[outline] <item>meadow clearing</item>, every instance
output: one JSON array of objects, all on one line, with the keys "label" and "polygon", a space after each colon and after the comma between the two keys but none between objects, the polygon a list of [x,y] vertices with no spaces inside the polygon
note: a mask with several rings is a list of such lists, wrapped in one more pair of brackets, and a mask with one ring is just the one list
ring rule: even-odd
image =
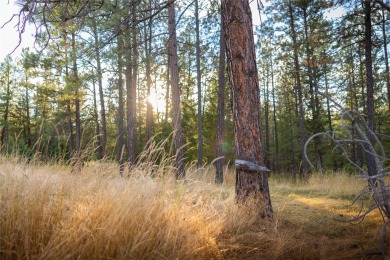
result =
[{"label": "meadow clearing", "polygon": [[140,166],[123,177],[119,177],[117,166],[113,164],[86,163],[80,173],[71,175],[69,166],[54,164],[27,164],[16,159],[1,157],[0,165],[0,259],[382,259],[380,252],[380,231],[383,221],[379,213],[374,212],[358,223],[337,222],[330,218],[346,220],[359,214],[360,205],[350,205],[354,198],[366,184],[363,180],[341,173],[313,174],[307,183],[292,182],[289,178],[273,174],[269,177],[274,216],[273,222],[258,218],[259,204],[236,205],[235,201],[234,182],[234,170],[226,169],[224,185],[214,186],[214,167],[206,168],[199,171],[194,167],[189,167],[186,182],[175,182],[169,168],[159,170],[152,178],[149,168]]}]

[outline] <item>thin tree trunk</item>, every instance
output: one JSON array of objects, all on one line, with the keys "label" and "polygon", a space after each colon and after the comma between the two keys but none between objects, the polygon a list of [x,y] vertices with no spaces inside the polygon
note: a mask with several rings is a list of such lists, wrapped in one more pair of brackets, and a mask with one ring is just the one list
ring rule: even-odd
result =
[{"label": "thin tree trunk", "polygon": [[[354,102],[355,101],[354,96],[355,81],[354,74],[354,64],[353,59],[352,46],[350,46],[350,49],[349,66],[351,69],[351,71],[349,71],[349,84],[350,100],[349,105],[351,110],[354,111],[356,108]],[[354,140],[351,145],[351,159],[353,163],[356,163],[356,143]],[[354,128],[351,129],[353,139],[356,138],[356,129]],[[352,121],[352,125],[354,125],[355,122]]]},{"label": "thin tree trunk", "polygon": [[119,171],[121,176],[123,175],[124,169],[124,160],[123,156],[124,150],[124,114],[123,91],[123,73],[122,69],[123,63],[123,59],[122,55],[123,51],[123,41],[122,37],[117,37],[118,43],[118,135],[117,144],[118,142],[117,151],[117,159],[119,166]]},{"label": "thin tree trunk", "polygon": [[132,7],[132,17],[133,21],[132,34],[132,59],[133,65],[132,88],[132,109],[131,107],[132,115],[132,130],[130,133],[130,137],[131,143],[133,147],[132,151],[135,153],[130,156],[132,157],[131,161],[134,165],[136,161],[136,148],[137,138],[136,134],[137,118],[137,96],[138,64],[138,48],[137,35],[136,18],[137,20],[136,13],[136,8],[138,4],[136,0]]},{"label": "thin tree trunk", "polygon": [[361,50],[359,47],[359,71],[360,75],[361,91],[361,99],[363,114],[366,121],[367,123],[367,110],[366,93],[366,83],[364,75],[364,65],[362,59],[362,55],[360,51]]},{"label": "thin tree trunk", "polygon": [[266,82],[264,90],[264,95],[265,99],[264,106],[265,128],[265,151],[264,155],[265,163],[266,167],[270,168],[270,158],[269,160],[270,154],[270,134],[269,113],[269,67],[268,62],[266,59],[265,80]]},{"label": "thin tree trunk", "polygon": [[95,51],[97,66],[97,70],[98,84],[99,90],[100,108],[101,126],[102,134],[100,140],[101,152],[101,156],[99,159],[105,160],[107,155],[106,145],[107,141],[107,136],[106,123],[104,94],[103,90],[102,75],[101,63],[100,59],[99,40],[96,20],[94,17],[93,19],[94,44]]},{"label": "thin tree trunk", "polygon": [[202,118],[202,92],[201,81],[200,58],[200,40],[199,15],[199,11],[198,0],[195,0],[195,10],[196,32],[196,60],[197,76],[197,80],[198,102],[198,113],[197,117],[198,143],[198,162],[197,164],[198,168],[203,167],[203,141]]},{"label": "thin tree trunk", "polygon": [[[357,87],[358,85],[356,81],[354,69],[354,60],[352,51],[352,47],[351,49],[351,56],[353,69],[352,76],[353,95],[354,105],[356,111],[360,110],[359,109],[358,95],[357,97],[358,90]],[[362,167],[364,159],[363,160],[363,155],[362,146],[358,144],[359,145],[355,145],[356,149],[356,163],[360,166]],[[356,130],[354,127],[353,129],[353,134],[357,133],[356,132]]]},{"label": "thin tree trunk", "polygon": [[[149,19],[148,27],[149,31],[149,33],[145,32],[145,42],[146,64],[146,72],[147,94],[148,98],[151,94],[151,86],[152,82],[151,77],[151,51],[152,25],[152,19]],[[146,134],[147,142],[150,142],[152,137],[153,119],[153,108],[151,103],[147,101],[146,122]],[[151,1],[149,1],[149,5],[151,8]]]},{"label": "thin tree trunk", "polygon": [[76,47],[75,34],[76,33],[72,32],[72,49],[73,71],[73,81],[75,85],[75,118],[76,128],[75,143],[76,141],[75,148],[76,152],[74,160],[74,167],[75,165],[78,172],[81,168],[81,130],[80,109],[80,99],[79,94],[80,96],[79,85],[78,70],[77,66]]},{"label": "thin tree trunk", "polygon": [[293,180],[295,181],[297,176],[296,175],[296,170],[295,153],[295,149],[293,127],[293,119],[292,121],[293,116],[291,111],[290,100],[290,91],[287,91],[286,95],[287,97],[287,102],[286,109],[288,113],[289,117],[289,126],[290,132],[291,150],[291,159]]},{"label": "thin tree trunk", "polygon": [[185,89],[185,94],[186,100],[189,100],[190,96],[191,94],[192,96],[192,83],[190,86],[190,83],[192,79],[192,59],[191,54],[192,53],[188,52],[188,65],[187,76],[187,80],[188,84],[186,84]]},{"label": "thin tree trunk", "polygon": [[168,7],[169,26],[169,44],[168,48],[169,58],[168,57],[171,76],[172,102],[173,126],[174,134],[173,134],[175,150],[175,163],[176,171],[175,173],[176,179],[181,179],[185,177],[184,158],[184,154],[182,136],[181,116],[180,97],[181,93],[179,83],[179,78],[178,57],[177,50],[176,27],[175,12],[174,1],[171,1],[171,3]]},{"label": "thin tree trunk", "polygon": [[306,140],[305,127],[305,120],[303,102],[303,94],[301,81],[300,76],[300,68],[298,56],[298,50],[296,33],[294,21],[294,16],[292,7],[291,0],[289,0],[288,6],[289,10],[290,20],[290,27],[293,44],[294,54],[294,62],[296,79],[297,87],[298,105],[299,119],[300,137],[301,141],[301,160],[302,164],[300,168],[300,174],[301,178],[306,179],[308,178],[308,166],[305,157],[304,149]]},{"label": "thin tree trunk", "polygon": [[272,53],[270,58],[271,72],[271,79],[272,95],[273,115],[274,133],[275,153],[273,160],[274,162],[274,170],[275,172],[279,172],[279,146],[278,133],[278,129],[276,115],[276,103],[275,94],[274,77],[274,73],[273,60]]},{"label": "thin tree trunk", "polygon": [[[354,110],[358,111],[358,106],[359,106],[358,102],[357,91],[358,93],[357,86],[355,75],[355,66],[352,45],[350,48],[350,56],[351,64],[350,62],[351,68],[351,79],[352,83],[351,90],[351,109]],[[354,162],[361,166],[363,163],[362,153],[360,145],[353,142],[352,145],[352,153],[355,159],[355,161]],[[356,139],[356,129],[352,127],[352,134]],[[354,122],[351,123],[354,124]]]},{"label": "thin tree trunk", "polygon": [[386,68],[385,75],[387,91],[388,107],[390,113],[390,74],[388,54],[387,45],[386,26],[385,20],[384,9],[383,7],[382,9],[382,19],[383,17],[382,24],[382,30],[383,38],[384,52],[385,64]]},{"label": "thin tree trunk", "polygon": [[167,72],[166,70],[167,76],[166,90],[165,107],[165,116],[164,121],[167,122],[168,122],[169,108],[169,104],[170,104],[169,100],[170,94],[170,58],[168,54],[168,59]]},{"label": "thin tree trunk", "polygon": [[[364,65],[362,59],[362,55],[361,51],[362,51],[361,47],[359,46],[358,52],[359,62],[359,70],[360,86],[361,106],[363,114],[363,116],[366,122],[367,122],[367,112],[366,93],[365,95],[366,89],[364,71]],[[365,161],[364,149],[365,149],[363,145],[359,144],[357,148],[357,154],[359,159],[360,157],[360,166],[364,166],[363,165]],[[357,105],[357,109],[359,109],[359,105]]]},{"label": "thin tree trunk", "polygon": [[25,84],[26,84],[25,88],[26,106],[26,129],[27,141],[27,145],[30,149],[32,147],[31,132],[31,127],[30,108],[30,103],[28,81],[28,77],[26,74],[25,79]]},{"label": "thin tree trunk", "polygon": [[[312,70],[314,81],[314,93],[315,115],[313,116],[314,122],[314,133],[323,132],[323,126],[321,122],[320,113],[320,104],[318,95],[319,87],[317,80],[316,81],[317,75],[317,70],[315,66]],[[316,155],[317,153],[317,168],[320,173],[322,173],[323,165],[323,159],[322,152],[320,148],[321,146],[321,142],[320,137],[316,137],[314,140]]]},{"label": "thin tree trunk", "polygon": [[[135,114],[134,107],[136,107],[135,101],[136,97],[134,94],[134,90],[136,86],[133,85],[134,80],[133,79],[133,67],[134,63],[133,60],[134,58],[132,54],[135,46],[129,30],[127,30],[126,33],[125,38],[128,43],[128,46],[126,46],[127,53],[126,58],[126,82],[127,98],[126,102],[127,108],[127,132],[128,156],[128,160],[130,167],[135,165],[136,156],[135,155]],[[132,29],[131,32],[135,32]]]},{"label": "thin tree trunk", "polygon": [[223,175],[223,169],[225,153],[223,148],[225,133],[225,119],[224,121],[225,113],[225,69],[226,65],[225,60],[225,55],[226,53],[224,35],[223,20],[223,16],[221,15],[220,43],[219,64],[218,87],[218,93],[217,116],[216,143],[216,162],[215,160],[216,173],[215,184],[222,184],[224,176]]},{"label": "thin tree trunk", "polygon": [[[303,9],[304,27],[305,45],[307,64],[309,86],[310,102],[310,106],[313,118],[313,121],[316,120],[315,115],[316,114],[315,107],[315,103],[314,96],[312,67],[311,66],[312,60],[309,43],[308,34],[307,12],[307,7],[306,5]],[[314,132],[316,132],[316,129],[314,129]]]},{"label": "thin tree trunk", "polygon": [[[320,130],[319,108],[318,91],[318,85],[316,82],[316,73],[314,65],[314,59],[312,55],[314,52],[314,50],[310,48],[309,39],[309,32],[308,17],[307,10],[308,6],[306,3],[303,8],[304,28],[305,41],[305,45],[307,60],[307,65],[309,85],[310,101],[311,113],[312,111],[313,130],[312,128],[313,133],[318,133]],[[322,172],[322,156],[321,152],[318,147],[320,146],[320,140],[317,136],[314,140],[314,149],[317,156],[317,167],[320,172]]]},{"label": "thin tree trunk", "polygon": [[8,120],[9,112],[9,106],[11,97],[10,92],[11,79],[10,78],[10,64],[11,63],[7,62],[6,66],[6,78],[7,76],[6,83],[6,100],[5,109],[3,117],[3,125],[1,133],[1,142],[0,151],[2,151],[5,147],[7,140],[8,124],[9,124]]},{"label": "thin tree trunk", "polygon": [[68,123],[67,121],[68,131],[68,138],[69,138],[68,142],[68,146],[70,158],[72,157],[74,150],[74,140],[73,129],[72,114],[70,100],[66,100],[66,105],[67,117]]},{"label": "thin tree trunk", "polygon": [[98,149],[97,150],[98,154],[98,158],[99,160],[103,158],[102,155],[102,148],[101,141],[100,128],[98,112],[97,105],[96,85],[95,79],[95,75],[93,75],[93,82],[92,86],[93,96],[93,107],[95,126],[95,134],[97,138]]},{"label": "thin tree trunk", "polygon": [[[309,83],[310,105],[311,111],[312,113],[313,129],[312,128],[313,133],[318,133],[320,130],[319,109],[318,94],[318,85],[316,82],[316,75],[314,66],[312,54],[315,51],[310,48],[309,39],[309,32],[308,17],[307,10],[308,6],[306,3],[303,8],[304,28],[305,44],[307,63],[308,77]],[[322,171],[322,157],[321,152],[318,147],[320,146],[320,140],[317,136],[314,140],[314,150],[317,157],[317,167],[320,173]]]},{"label": "thin tree trunk", "polygon": [[[68,99],[64,102],[66,102],[67,119],[68,133],[68,138],[69,138],[68,142],[68,146],[70,158],[72,158],[74,150],[74,145],[73,126],[72,118],[71,103],[70,105],[71,101],[72,100]],[[66,82],[68,81],[69,77],[69,71],[68,50],[67,37],[66,32],[64,36],[65,46],[65,74]]]},{"label": "thin tree trunk", "polygon": [[[324,66],[324,70],[325,86],[325,92],[327,96],[326,99],[327,111],[328,125],[329,131],[333,131],[331,115],[330,106],[330,101],[328,97],[329,95],[329,87],[327,73],[327,67],[325,62]],[[326,54],[324,54],[325,59],[326,61]]]},{"label": "thin tree trunk", "polygon": [[[157,73],[155,73],[154,80],[154,92],[156,97],[158,97],[158,93],[157,88],[158,90],[157,83]],[[160,112],[158,108],[158,105],[156,108],[156,115],[157,125],[161,124],[160,123]]]},{"label": "thin tree trunk", "polygon": [[[330,96],[329,92],[329,88],[327,74],[327,70],[326,63],[324,68],[325,86],[325,90],[327,97],[326,96],[327,111],[328,125],[329,131],[333,132],[332,121],[331,115],[330,104],[329,96]],[[332,154],[332,160],[334,168],[335,170],[336,168],[336,161],[334,156]]]},{"label": "thin tree trunk", "polygon": [[[248,0],[222,0],[222,13],[224,17],[225,38],[229,80],[233,98],[233,120],[235,132],[235,150],[236,158],[260,166],[264,164],[261,140],[260,124],[259,120],[260,116],[260,93],[254,43],[251,12]],[[265,207],[263,212],[268,218],[272,218],[272,209],[267,176],[267,172],[255,171],[255,172],[236,166],[236,195],[239,202],[243,202],[249,197],[254,197]]]},{"label": "thin tree trunk", "polygon": [[[366,77],[367,81],[366,82],[367,109],[367,124],[370,131],[374,132],[375,128],[374,115],[374,82],[372,64],[372,38],[371,40],[372,35],[371,14],[371,0],[364,0],[365,18],[365,57]],[[376,174],[376,168],[374,158],[367,153],[367,159],[368,175],[372,176]],[[368,139],[374,147],[375,141],[373,134],[369,133]]]}]

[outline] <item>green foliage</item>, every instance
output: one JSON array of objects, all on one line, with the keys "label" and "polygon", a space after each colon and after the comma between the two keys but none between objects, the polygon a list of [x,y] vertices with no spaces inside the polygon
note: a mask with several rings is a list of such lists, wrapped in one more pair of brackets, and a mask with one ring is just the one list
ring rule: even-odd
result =
[{"label": "green foliage", "polygon": [[[132,5],[106,0],[98,9],[93,5],[83,17],[70,18],[74,12],[61,4],[53,8],[46,32],[42,32],[37,39],[37,45],[45,50],[41,52],[23,48],[22,55],[14,60],[8,58],[0,63],[0,132],[6,128],[6,153],[30,157],[35,155],[44,161],[57,160],[66,161],[70,159],[71,148],[75,148],[76,99],[80,99],[81,111],[81,148],[90,160],[98,159],[99,143],[96,127],[101,127],[100,102],[97,94],[96,109],[93,99],[93,84],[97,85],[96,62],[91,26],[96,18],[100,44],[99,51],[102,65],[107,127],[107,158],[114,161],[117,157],[118,135],[118,92],[119,64],[123,65],[121,71],[125,90],[127,62],[132,50],[131,43],[133,21],[136,25],[138,54],[137,97],[136,154],[140,155],[147,145],[146,134],[147,81],[146,72],[146,60],[151,59],[151,91],[159,97],[159,107],[153,107],[153,132],[155,141],[160,142],[171,137],[172,129],[169,84],[167,74],[167,29],[166,10],[154,13],[158,9],[155,2],[139,1],[136,7],[138,23],[131,18]],[[286,172],[297,175],[302,162],[298,107],[298,95],[293,53],[295,47],[298,51],[305,117],[304,129],[306,136],[338,127],[337,114],[326,99],[316,94],[316,89],[327,93],[350,109],[366,114],[364,39],[364,32],[359,24],[363,24],[362,8],[356,1],[344,1],[341,6],[346,15],[341,19],[332,17],[331,6],[320,1],[291,1],[298,46],[293,45],[289,17],[288,0],[273,0],[268,2],[262,12],[267,15],[261,26],[255,28],[256,47],[261,90],[263,146],[272,171]],[[219,40],[220,23],[219,2],[201,0],[199,4],[200,8],[203,136],[203,156],[205,162],[211,163],[215,158]],[[186,162],[191,163],[197,159],[197,107],[194,6],[181,2],[176,6],[180,11],[177,24],[181,95],[182,126]],[[390,151],[390,142],[384,135],[390,135],[390,127],[386,83],[385,57],[383,48],[384,36],[379,26],[373,26],[374,38],[373,56],[375,87],[375,113],[376,129],[388,155]],[[310,159],[321,163],[323,169],[352,171],[344,159],[341,151],[336,149],[327,140],[320,138],[308,147]],[[227,163],[234,160],[234,130],[232,124],[231,100],[229,88],[226,82],[225,137],[224,145]],[[347,152],[356,154],[356,160],[364,165],[364,157],[360,156],[358,148],[351,146]],[[382,25],[382,11],[376,7],[373,11],[373,16],[378,25]],[[389,31],[389,22],[384,20],[385,33]],[[72,48],[72,33],[75,34],[75,52]],[[167,141],[165,149],[170,153],[173,149]],[[42,21],[43,17],[34,14],[35,21]],[[9,105],[8,119],[5,119],[7,101]],[[77,79],[74,73],[74,64],[78,69]],[[151,38],[150,45],[145,46],[145,40]],[[127,146],[126,128],[123,142]],[[127,150],[125,146],[123,157],[127,159]],[[126,90],[123,102],[126,111]],[[268,130],[265,125],[266,115],[268,120]],[[266,141],[266,129],[270,137]],[[126,127],[126,112],[123,120]],[[7,90],[9,72],[9,89]]]}]

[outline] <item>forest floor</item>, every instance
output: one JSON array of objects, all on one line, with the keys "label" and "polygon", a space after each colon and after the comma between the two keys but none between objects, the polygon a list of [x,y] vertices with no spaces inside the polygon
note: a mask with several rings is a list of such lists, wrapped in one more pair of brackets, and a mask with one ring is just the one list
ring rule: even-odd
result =
[{"label": "forest floor", "polygon": [[[382,259],[380,252],[380,231],[383,221],[378,211],[371,213],[359,223],[338,222],[332,219],[348,220],[359,214],[360,206],[350,204],[366,184],[363,180],[341,173],[313,174],[306,183],[296,183],[287,178],[274,174],[270,178],[271,197],[274,211],[273,222],[259,218],[260,204],[236,205],[234,198],[234,172],[227,169],[224,185],[214,186],[214,169],[210,168],[199,171],[189,168],[186,183],[176,183],[166,168],[166,172],[141,166],[124,177],[118,177],[117,167],[113,164],[87,163],[79,174],[71,174],[68,166],[35,164],[27,165],[12,158],[0,158],[0,259],[192,259]],[[150,177],[150,172],[154,173],[155,177]]]}]

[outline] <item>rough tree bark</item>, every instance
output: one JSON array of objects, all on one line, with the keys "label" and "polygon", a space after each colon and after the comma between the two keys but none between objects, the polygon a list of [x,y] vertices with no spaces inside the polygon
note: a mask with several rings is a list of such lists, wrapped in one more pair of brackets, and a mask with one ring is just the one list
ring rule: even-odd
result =
[{"label": "rough tree bark", "polygon": [[185,177],[184,154],[182,136],[181,115],[180,98],[179,73],[178,61],[177,46],[176,27],[175,12],[174,1],[172,1],[168,7],[169,26],[169,39],[168,52],[169,70],[171,74],[172,109],[172,113],[173,129],[174,133],[173,135],[175,151],[175,164],[176,170],[175,175],[176,179],[181,179]]},{"label": "rough tree bark", "polygon": [[253,197],[265,206],[264,212],[268,218],[272,218],[272,209],[268,185],[267,172],[263,170],[258,170],[263,164],[263,151],[260,139],[260,96],[258,76],[255,53],[251,12],[248,0],[222,0],[222,13],[224,21],[225,37],[227,60],[227,65],[233,104],[233,118],[235,133],[235,151],[236,159],[240,161],[244,161],[245,165],[255,165],[255,171],[251,168],[243,167],[236,163],[236,194],[238,202],[243,202],[249,197]]}]

